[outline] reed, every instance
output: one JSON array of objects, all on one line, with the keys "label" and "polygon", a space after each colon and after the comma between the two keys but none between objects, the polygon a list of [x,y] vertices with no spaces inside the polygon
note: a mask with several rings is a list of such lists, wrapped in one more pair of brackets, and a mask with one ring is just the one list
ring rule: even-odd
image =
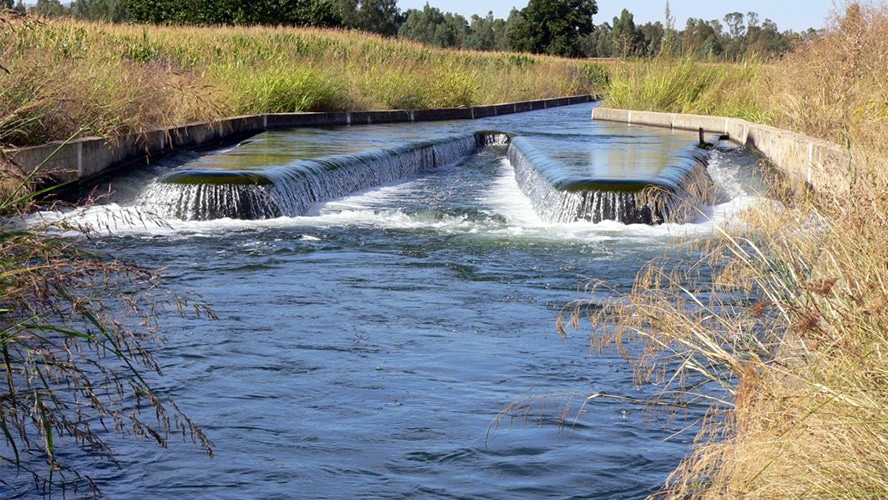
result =
[{"label": "reed", "polygon": [[79,239],[54,237],[58,232],[75,230],[87,234],[91,230],[60,222],[36,230],[26,230],[17,216],[39,193],[29,187],[37,172],[25,174],[0,156],[0,169],[7,181],[0,188],[0,368],[4,381],[0,396],[0,431],[3,435],[0,459],[5,491],[19,494],[32,490],[46,493],[72,491],[77,495],[98,496],[98,488],[79,462],[85,457],[101,458],[119,467],[113,450],[111,434],[149,439],[165,447],[172,436],[182,435],[213,456],[212,441],[167,395],[153,389],[150,375],[162,372],[150,351],[162,341],[156,321],[159,312],[170,308],[184,314],[213,317],[212,311],[198,300],[176,294],[164,288],[162,274],[88,250]]},{"label": "reed", "polygon": [[[698,111],[730,115],[733,104],[719,105],[706,97],[711,88],[750,96],[749,106],[734,117],[750,113],[764,121],[846,145],[850,161],[833,167],[843,189],[835,192],[814,191],[789,197],[771,196],[720,232],[663,261],[653,262],[639,275],[630,294],[610,300],[579,300],[566,321],[576,326],[589,321],[596,347],[621,351],[635,368],[638,380],[661,388],[651,403],[671,407],[705,402],[711,406],[694,450],[655,497],[702,498],[880,498],[888,495],[888,356],[888,251],[883,242],[888,226],[888,156],[883,148],[888,134],[883,91],[888,80],[883,51],[888,44],[888,8],[883,4],[850,2],[832,22],[825,35],[781,61],[767,65],[742,65],[732,69],[684,62],[671,70],[679,85],[662,76],[668,63],[656,62],[616,71],[612,88],[634,87],[640,95],[634,105],[669,111]],[[734,71],[751,72],[747,80],[732,77]]]},{"label": "reed", "polygon": [[678,60],[659,58],[615,65],[610,72],[610,80],[605,92],[607,105],[618,108],[644,110],[658,110],[667,112],[729,116],[767,123],[773,120],[772,112],[768,106],[768,93],[763,91],[768,88],[771,65],[751,61],[738,64],[700,62],[692,59]]},{"label": "reed", "polygon": [[456,107],[583,94],[600,95],[606,76],[594,63],[557,58],[501,53],[438,50],[410,42],[347,31],[274,27],[152,27],[10,17],[7,13],[0,21],[0,78],[0,116],[10,120],[0,123],[2,145],[27,145],[68,138],[84,123],[92,124],[83,134],[110,136],[195,121],[206,121],[243,113]]}]

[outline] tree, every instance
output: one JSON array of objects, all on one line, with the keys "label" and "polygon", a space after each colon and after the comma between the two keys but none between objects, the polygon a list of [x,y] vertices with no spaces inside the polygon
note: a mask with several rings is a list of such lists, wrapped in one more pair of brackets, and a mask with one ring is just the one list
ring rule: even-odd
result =
[{"label": "tree", "polygon": [[596,0],[530,0],[527,6],[520,11],[520,19],[516,17],[516,24],[509,34],[509,41],[513,49],[537,53],[544,53],[568,57],[576,57],[581,55],[581,39],[595,30],[592,18],[597,12]]},{"label": "tree", "polygon": [[665,10],[665,17],[666,23],[664,37],[661,46],[661,51],[660,55],[668,57],[674,57],[678,55],[681,49],[678,35],[675,28],[675,20],[671,12],[669,1],[667,0]]},{"label": "tree", "polygon": [[174,0],[123,0],[123,7],[129,20],[157,24],[222,25],[250,25],[254,24],[333,27],[341,25],[341,18],[331,0],[268,0],[249,3],[238,0],[190,0],[185,2]]},{"label": "tree", "polygon": [[386,36],[396,36],[403,21],[403,17],[397,5],[397,0],[336,0],[336,8],[342,20],[342,25],[347,28],[376,33]]},{"label": "tree", "polygon": [[712,59],[720,55],[723,51],[720,39],[721,25],[716,21],[707,22],[702,19],[689,18],[686,23],[686,27],[682,34],[682,47],[685,55],[696,58],[706,60]]},{"label": "tree", "polygon": [[724,21],[728,28],[728,37],[731,39],[736,39],[741,37],[745,34],[744,15],[738,11],[724,15]]},{"label": "tree", "polygon": [[623,9],[619,18],[614,18],[612,33],[614,55],[620,57],[626,57],[632,55],[636,55],[638,51],[639,34],[637,32],[634,17],[627,9]]},{"label": "tree", "polygon": [[445,48],[456,47],[462,47],[468,29],[466,20],[461,16],[448,13],[444,14],[438,8],[430,7],[427,2],[422,10],[410,9],[405,14],[405,19],[398,31],[398,36],[423,43]]},{"label": "tree", "polygon": [[121,22],[127,18],[127,14],[125,8],[125,2],[118,0],[76,0],[71,3],[70,12],[73,17],[94,21],[101,20],[115,22]]},{"label": "tree", "polygon": [[666,38],[666,33],[663,25],[659,22],[651,23],[649,22],[636,29],[639,37],[638,46],[640,50],[640,55],[647,57],[652,57],[662,53],[662,45]]},{"label": "tree", "polygon": [[334,4],[329,0],[276,0],[272,1],[256,2],[246,5],[242,2],[235,2],[243,7],[239,14],[243,22],[236,21],[230,24],[249,24],[303,26],[330,27],[340,26],[342,21],[335,8]]},{"label": "tree", "polygon": [[505,35],[506,49],[513,51],[528,51],[523,48],[526,44],[526,40],[523,38],[526,28],[525,29],[526,22],[521,11],[515,8],[512,8],[506,20],[505,29]]},{"label": "tree", "polygon": [[724,19],[727,29],[724,48],[725,58],[731,60],[738,60],[742,58],[746,48],[746,37],[747,29],[744,23],[744,15],[738,12],[734,12],[726,15]]},{"label": "tree", "polygon": [[472,16],[467,35],[463,46],[468,49],[481,50],[487,51],[499,48],[502,44],[505,32],[505,20],[494,18],[492,11],[489,11],[486,17],[481,17],[477,15]]},{"label": "tree", "polygon": [[35,14],[46,17],[59,17],[67,14],[67,9],[63,6],[59,0],[37,0],[36,5],[30,10]]},{"label": "tree", "polygon": [[776,24],[770,19],[766,18],[762,23],[761,26],[749,27],[747,34],[748,42],[747,44],[746,55],[755,55],[764,58],[779,56],[791,50],[792,46],[789,35],[779,32]]},{"label": "tree", "polygon": [[747,24],[747,30],[751,28],[757,28],[759,25],[759,17],[758,13],[750,11],[746,14]]},{"label": "tree", "polygon": [[13,9],[14,7],[14,0],[3,0],[2,8],[9,9]]},{"label": "tree", "polygon": [[614,57],[615,54],[613,42],[613,29],[609,23],[603,23],[598,27],[597,34],[597,42],[595,48],[598,57]]}]

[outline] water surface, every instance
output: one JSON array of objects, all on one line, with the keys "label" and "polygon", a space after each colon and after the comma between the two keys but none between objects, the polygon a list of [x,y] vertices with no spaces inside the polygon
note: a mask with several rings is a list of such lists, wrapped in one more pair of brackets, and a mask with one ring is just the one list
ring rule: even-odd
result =
[{"label": "water surface", "polygon": [[[706,234],[714,224],[703,216],[693,224],[652,226],[600,223],[547,224],[540,221],[516,185],[502,148],[491,148],[463,162],[426,175],[317,205],[308,216],[255,221],[128,223],[140,209],[125,201],[87,211],[80,219],[110,222],[112,230],[95,245],[149,267],[166,267],[170,287],[199,293],[215,308],[219,321],[162,316],[166,342],[157,354],[167,376],[156,381],[213,439],[217,458],[210,460],[191,445],[175,442],[165,451],[144,440],[119,444],[123,470],[97,466],[90,472],[108,498],[493,498],[639,498],[656,489],[689,449],[692,436],[648,417],[640,404],[624,400],[598,400],[576,415],[583,396],[600,392],[643,398],[627,365],[613,354],[590,356],[587,327],[568,338],[559,338],[554,323],[563,305],[582,296],[590,280],[607,280],[617,291],[627,291],[638,268],[688,234]],[[278,132],[257,136],[251,145],[193,159],[191,164],[262,168],[283,164],[306,154],[348,151],[459,132],[492,129],[527,135],[576,164],[589,157],[592,169],[615,169],[620,153],[592,152],[616,144],[643,145],[646,150],[665,143],[666,157],[694,142],[696,135],[589,121],[591,106],[581,105],[475,121]],[[752,197],[741,190],[749,154],[716,151],[710,170],[734,196],[733,204],[703,208],[717,221]],[[168,165],[117,181],[123,197],[137,192]],[[497,416],[508,404],[524,399],[534,408],[493,426]],[[558,416],[571,401],[567,427]]]}]

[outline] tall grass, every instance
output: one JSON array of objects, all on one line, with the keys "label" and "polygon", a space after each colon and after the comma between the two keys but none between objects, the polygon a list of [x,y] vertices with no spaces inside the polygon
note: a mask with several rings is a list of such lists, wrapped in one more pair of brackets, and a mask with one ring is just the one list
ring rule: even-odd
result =
[{"label": "tall grass", "polygon": [[0,156],[0,169],[6,180],[0,189],[0,372],[3,380],[0,396],[0,467],[4,491],[17,496],[32,490],[50,496],[57,490],[87,497],[99,494],[98,488],[81,464],[84,458],[103,459],[118,466],[110,436],[147,438],[164,447],[173,435],[182,435],[213,456],[211,439],[167,396],[154,390],[148,374],[161,374],[161,368],[152,355],[152,348],[162,341],[155,320],[160,311],[171,308],[180,312],[213,317],[207,306],[166,290],[159,273],[85,249],[80,239],[52,237],[55,231],[87,230],[62,223],[36,231],[25,229],[17,216],[35,195],[29,185],[35,174],[25,174]]},{"label": "tall grass", "polygon": [[[161,373],[151,351],[161,340],[155,319],[160,310],[170,308],[213,316],[207,307],[164,289],[161,274],[87,250],[78,239],[52,237],[57,231],[86,230],[61,223],[34,231],[17,218],[41,192],[34,192],[34,182],[40,171],[24,172],[0,151],[0,374],[3,380],[0,396],[0,465],[4,492],[18,496],[33,491],[50,496],[58,490],[86,497],[99,493],[95,484],[81,466],[85,456],[93,460],[103,458],[117,466],[111,435],[145,437],[165,447],[172,435],[183,435],[212,455],[212,442],[165,394],[154,391],[148,374]],[[72,138],[85,133],[113,134],[121,130],[137,130],[153,120],[166,120],[168,110],[148,109],[143,102],[145,88],[165,98],[176,93],[168,87],[175,82],[152,77],[152,72],[139,73],[142,80],[137,86],[119,79],[121,68],[132,68],[134,63],[121,59],[100,67],[61,64],[51,55],[37,56],[28,45],[45,24],[0,18],[5,44],[0,50],[0,78],[5,92],[0,96],[0,144]],[[85,40],[75,34],[75,38],[52,41],[72,52]]]},{"label": "tall grass", "polygon": [[[885,86],[888,82],[888,6],[850,2],[822,37],[775,64],[737,67],[752,76],[746,81],[729,76],[734,69],[717,69],[730,86],[713,85],[708,74],[712,67],[684,63],[670,69],[662,62],[616,72],[614,88],[634,87],[639,101],[608,101],[631,107],[733,114],[730,92],[749,97],[749,113],[773,124],[844,144],[852,160],[836,168],[846,189],[840,193],[813,191],[792,199],[771,197],[715,236],[699,243],[699,262],[682,253],[673,260],[653,263],[639,275],[631,294],[603,303],[577,303],[571,317],[574,325],[589,320],[597,347],[618,349],[630,359],[640,380],[661,387],[657,402],[713,401],[693,454],[674,472],[658,496],[686,498],[883,498],[888,496],[888,247],[884,242],[888,229],[888,115],[885,111]],[[628,341],[642,345],[642,355],[629,355]],[[721,98],[712,99],[706,90],[720,87]],[[681,84],[677,85],[663,77],[668,70]]]},{"label": "tall grass", "polygon": [[768,107],[768,93],[763,91],[768,88],[771,66],[755,62],[736,64],[699,62],[694,60],[675,60],[660,58],[616,65],[610,72],[610,81],[605,93],[607,105],[623,109],[658,110],[667,112],[731,116],[765,123],[773,120],[772,112]]},{"label": "tall grass", "polygon": [[19,19],[6,15],[0,22],[0,78],[0,116],[12,117],[13,123],[0,123],[0,135],[6,137],[5,145],[35,144],[69,137],[82,123],[92,124],[84,133],[102,135],[143,131],[158,126],[208,120],[243,113],[445,107],[466,106],[584,94],[600,94],[605,76],[593,63],[548,57],[512,54],[438,50],[410,42],[386,39],[361,33],[329,30],[259,27],[227,27],[191,28],[92,24],[70,20]]}]

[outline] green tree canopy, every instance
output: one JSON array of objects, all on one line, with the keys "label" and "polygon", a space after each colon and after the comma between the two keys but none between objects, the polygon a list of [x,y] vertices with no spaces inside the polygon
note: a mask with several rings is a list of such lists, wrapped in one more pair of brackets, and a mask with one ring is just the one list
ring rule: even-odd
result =
[{"label": "green tree canopy", "polygon": [[513,49],[536,53],[545,53],[558,56],[575,57],[582,55],[581,39],[594,31],[593,17],[597,12],[596,0],[530,0],[529,5],[520,11],[521,19],[509,35],[509,42]]},{"label": "green tree canopy", "polygon": [[336,8],[341,18],[343,27],[376,33],[386,36],[396,36],[403,20],[401,12],[397,5],[397,0],[336,0]]},{"label": "green tree canopy", "polygon": [[36,14],[47,17],[58,17],[67,15],[67,10],[65,6],[63,6],[59,0],[37,0],[36,5],[30,10]]},{"label": "green tree canopy", "polygon": [[120,0],[76,0],[71,3],[71,14],[75,17],[81,19],[94,20],[100,20],[116,22],[121,22],[127,18],[124,1]]},{"label": "green tree canopy", "polygon": [[275,25],[332,27],[340,25],[341,19],[338,15],[331,0],[269,0],[250,2],[239,0],[123,0],[128,19],[133,21],[160,24],[229,25],[241,25],[264,24]]},{"label": "green tree canopy", "polygon": [[623,9],[619,18],[614,17],[613,22],[612,34],[614,55],[621,57],[626,57],[637,54],[641,38],[638,32],[634,20],[634,16],[627,9]]},{"label": "green tree canopy", "polygon": [[426,3],[423,10],[411,9],[404,14],[405,19],[398,31],[398,36],[404,38],[435,46],[447,48],[456,47],[462,47],[468,31],[467,21],[462,16],[449,13],[443,13],[438,9]]},{"label": "green tree canopy", "polygon": [[465,40],[464,47],[469,49],[478,50],[491,50],[504,49],[505,29],[506,22],[501,19],[494,18],[492,11],[488,11],[487,15],[484,18],[477,15],[472,15],[467,36]]}]

